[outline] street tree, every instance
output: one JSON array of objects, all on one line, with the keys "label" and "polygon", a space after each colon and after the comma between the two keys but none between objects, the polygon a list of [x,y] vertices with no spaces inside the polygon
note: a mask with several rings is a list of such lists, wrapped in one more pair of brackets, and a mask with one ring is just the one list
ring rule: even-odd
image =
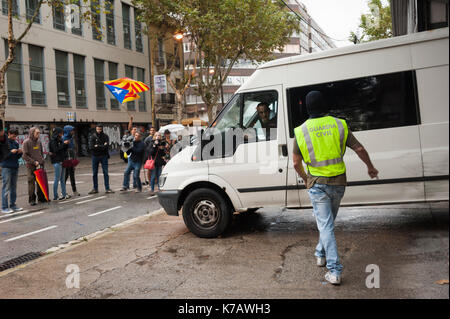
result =
[{"label": "street tree", "polygon": [[[79,18],[79,23],[85,22],[89,22],[93,28],[95,28],[101,36],[101,28],[98,24],[97,18],[101,11],[104,7],[99,0],[36,0],[32,3],[35,4],[33,12],[25,17],[18,16],[14,8],[17,4],[17,0],[4,0],[4,6],[6,3],[8,12],[7,16],[8,26],[7,30],[1,31],[0,36],[7,38],[7,43],[8,49],[6,58],[0,67],[0,118],[2,122],[2,126],[5,127],[5,122],[6,102],[8,97],[5,86],[6,82],[5,79],[8,68],[15,59],[15,50],[28,33],[33,26],[42,6],[46,5],[50,7],[55,11],[59,11],[66,15],[70,19],[75,13]],[[19,30],[18,34],[14,33],[16,28]]]},{"label": "street tree", "polygon": [[194,56],[194,63],[188,60],[187,64],[198,70],[194,72],[195,77],[191,83],[206,105],[209,122],[213,120],[220,95],[220,89],[236,62],[240,59],[244,59],[254,62],[260,62],[273,59],[273,52],[277,50],[282,51],[289,40],[289,36],[296,30],[299,31],[299,22],[295,16],[284,8],[282,3],[278,1],[266,0],[137,0],[133,2],[142,9],[143,20],[146,24],[170,30],[185,32],[192,42],[191,50]]},{"label": "street tree", "polygon": [[393,36],[392,29],[392,25],[391,12],[389,2],[385,6],[382,0],[368,0],[368,6],[371,12],[367,14],[362,14],[360,18],[360,23],[357,31],[351,31],[349,38],[349,41],[353,42],[354,44],[388,38]]}]

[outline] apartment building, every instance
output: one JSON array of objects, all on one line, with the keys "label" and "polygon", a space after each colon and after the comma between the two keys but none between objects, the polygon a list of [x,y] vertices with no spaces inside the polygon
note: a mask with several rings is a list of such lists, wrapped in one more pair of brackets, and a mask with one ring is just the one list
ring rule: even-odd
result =
[{"label": "apartment building", "polygon": [[[329,49],[336,47],[332,40],[328,37],[313,18],[308,14],[307,9],[300,1],[294,0],[285,1],[291,10],[301,17],[299,21],[301,32],[293,34],[290,38],[283,51],[275,51],[273,56],[277,59],[300,54],[306,54]],[[222,87],[221,97],[219,100],[218,111],[222,108],[225,103],[230,99],[237,90],[253,73],[258,65],[244,59],[240,59],[234,66]],[[186,117],[198,117],[208,122],[206,107],[200,96],[195,94],[195,88],[190,88],[186,95]],[[189,40],[185,38],[184,43],[184,51],[185,61],[189,60],[189,53],[191,50]]]},{"label": "apartment building", "polygon": [[[136,18],[138,12],[132,5],[130,0],[92,0],[86,9],[84,0],[64,8],[53,8],[47,5],[42,5],[38,16],[28,34],[17,47],[14,63],[9,67],[6,78],[8,98],[6,109],[7,126],[19,128],[19,142],[26,137],[31,126],[39,126],[43,134],[44,147],[47,152],[49,134],[54,126],[73,125],[76,129],[80,155],[88,155],[87,144],[89,135],[96,123],[104,124],[104,131],[109,135],[113,149],[118,149],[121,136],[131,116],[142,126],[146,126],[151,122],[150,101],[150,92],[141,93],[138,100],[121,105],[105,87],[103,81],[124,77],[132,78],[150,84],[149,51],[149,41],[143,31],[144,26]],[[25,28],[26,19],[30,19],[39,0],[15,0],[13,10],[15,17],[14,27],[16,36]],[[2,0],[0,19],[1,40],[0,47],[0,63],[4,62],[7,55],[8,1]],[[100,28],[93,28],[90,23],[81,21],[80,15],[90,8],[95,13],[99,6],[102,10],[93,16]]]}]

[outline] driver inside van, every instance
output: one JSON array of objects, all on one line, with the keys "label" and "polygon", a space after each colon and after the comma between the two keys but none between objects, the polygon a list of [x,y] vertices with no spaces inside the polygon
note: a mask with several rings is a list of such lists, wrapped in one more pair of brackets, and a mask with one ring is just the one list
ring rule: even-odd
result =
[{"label": "driver inside van", "polygon": [[[251,128],[253,127],[259,130],[258,127],[262,128],[263,133],[265,136],[265,140],[268,141],[276,138],[277,118],[276,114],[271,111],[267,103],[262,102],[257,105],[256,109],[258,117],[247,127]],[[248,136],[244,136],[244,140],[248,140]],[[255,125],[259,122],[260,125]]]},{"label": "driver inside van", "polygon": [[[259,121],[261,125],[262,128],[276,128],[277,126],[277,120],[276,115],[271,114],[271,111],[269,107],[265,102],[262,102],[257,105],[256,109],[258,114],[258,116],[257,120],[253,123],[252,127]],[[271,118],[269,117],[274,116]]]}]

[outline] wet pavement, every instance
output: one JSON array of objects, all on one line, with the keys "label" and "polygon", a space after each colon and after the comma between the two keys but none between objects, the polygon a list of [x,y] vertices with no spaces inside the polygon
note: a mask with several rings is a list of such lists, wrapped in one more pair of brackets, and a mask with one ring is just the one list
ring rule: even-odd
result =
[{"label": "wet pavement", "polygon": [[[181,217],[168,216],[163,212],[122,228],[113,230],[97,238],[32,262],[27,265],[0,274],[0,298],[220,298],[265,298],[269,299],[342,298],[449,298],[449,287],[435,282],[449,278],[449,257],[448,202],[428,204],[341,208],[336,223],[336,235],[341,262],[344,266],[342,286],[332,286],[323,280],[327,269],[316,267],[313,254],[318,238],[315,222],[310,209],[298,210],[263,209],[256,213],[235,214],[231,229],[219,239],[200,239],[186,229]],[[80,270],[80,288],[66,288],[66,266],[76,264]],[[379,288],[370,288],[375,282],[379,282]],[[378,278],[375,270],[379,270]]]}]

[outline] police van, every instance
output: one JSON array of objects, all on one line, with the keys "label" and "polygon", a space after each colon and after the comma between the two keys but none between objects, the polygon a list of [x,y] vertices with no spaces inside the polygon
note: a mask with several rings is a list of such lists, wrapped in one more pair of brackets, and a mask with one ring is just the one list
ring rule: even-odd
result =
[{"label": "police van", "polygon": [[372,161],[379,172],[379,179],[371,180],[367,174],[366,166],[350,148],[344,155],[348,183],[342,205],[361,205],[439,201],[449,200],[449,29],[443,29],[418,33],[305,55],[301,55],[272,61],[260,66],[230,100],[206,130],[202,131],[196,143],[183,149],[165,166],[160,179],[159,201],[168,215],[178,215],[181,210],[185,224],[191,232],[200,237],[217,237],[230,225],[233,213],[271,206],[293,208],[311,207],[306,188],[293,167],[292,151],[295,138],[293,130],[308,119],[304,98],[313,89],[323,93],[331,116],[346,120],[349,128],[369,153]]}]

